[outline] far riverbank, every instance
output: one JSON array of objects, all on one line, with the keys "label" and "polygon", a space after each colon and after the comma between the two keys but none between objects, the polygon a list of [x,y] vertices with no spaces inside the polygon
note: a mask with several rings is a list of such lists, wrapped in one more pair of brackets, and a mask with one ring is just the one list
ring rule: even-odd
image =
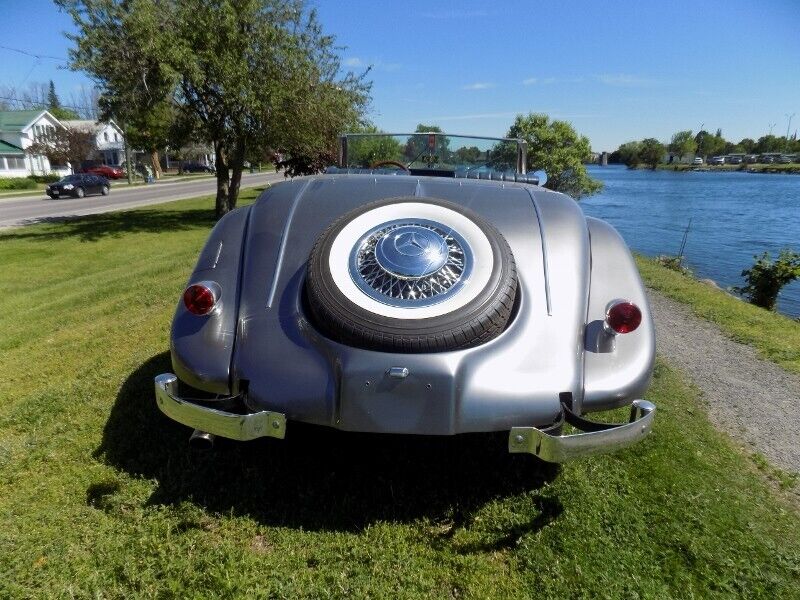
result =
[{"label": "far riverbank", "polygon": [[[655,170],[685,172],[689,171],[700,172],[736,172],[780,174],[800,174],[800,163],[782,164],[765,164],[761,163],[749,164],[730,165],[726,164],[722,165],[710,165],[706,164],[700,165],[677,163],[671,164],[661,164],[657,166]],[[653,170],[651,167],[644,165],[637,165],[633,170]],[[624,167],[626,165],[609,165],[612,166]]]}]

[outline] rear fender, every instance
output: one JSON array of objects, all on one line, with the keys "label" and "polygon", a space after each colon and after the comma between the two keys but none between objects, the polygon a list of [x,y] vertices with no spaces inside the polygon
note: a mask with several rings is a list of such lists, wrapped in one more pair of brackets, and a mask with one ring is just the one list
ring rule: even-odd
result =
[{"label": "rear fender", "polygon": [[227,213],[214,227],[200,255],[194,270],[187,285],[204,281],[214,281],[220,286],[221,293],[215,308],[209,315],[202,316],[194,315],[186,309],[182,300],[178,303],[172,325],[170,349],[174,371],[181,380],[195,388],[218,394],[230,394],[230,367],[236,332],[240,289],[239,279],[243,241],[245,237],[250,206]]},{"label": "rear fender", "polygon": [[[581,411],[586,412],[609,409],[628,404],[633,400],[641,397],[649,384],[655,359],[655,338],[653,321],[646,293],[633,257],[620,235],[612,226],[598,219],[587,218],[591,250],[591,274],[588,309],[585,334],[584,393]],[[629,300],[638,306],[642,313],[642,323],[634,332],[612,336],[604,332],[603,324],[608,303],[616,299]]]}]

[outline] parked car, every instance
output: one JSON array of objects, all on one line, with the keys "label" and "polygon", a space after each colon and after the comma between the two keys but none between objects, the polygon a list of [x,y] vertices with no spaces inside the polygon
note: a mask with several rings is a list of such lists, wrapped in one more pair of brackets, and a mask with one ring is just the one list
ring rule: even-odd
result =
[{"label": "parked car", "polygon": [[753,154],[749,154],[744,157],[745,164],[754,164],[759,162],[758,157],[759,159],[758,155]]},{"label": "parked car", "polygon": [[[451,435],[470,432],[507,432],[508,450],[558,462],[630,445],[651,431],[656,406],[642,399],[654,366],[655,337],[647,297],[630,251],[611,224],[585,216],[573,198],[539,187],[540,177],[526,173],[526,144],[514,139],[466,138],[438,133],[394,135],[366,134],[343,136],[340,166],[322,174],[273,185],[252,205],[229,212],[214,227],[178,304],[171,327],[172,372],[155,377],[156,405],[169,417],[193,429],[191,443],[212,446],[215,435],[242,441],[265,436],[282,438],[293,421],[353,431],[399,434]],[[629,423],[591,422],[585,414],[630,405]],[[565,422],[584,433],[564,434]],[[375,160],[375,147],[385,156]]]},{"label": "parked car", "polygon": [[65,196],[70,196],[82,199],[85,195],[98,193],[107,196],[110,192],[110,185],[108,179],[102,176],[98,175],[79,173],[67,176],[56,182],[51,184],[46,187],[46,194],[53,199]]},{"label": "parked car", "polygon": [[184,164],[182,168],[184,172],[191,173],[215,173],[215,169],[213,167],[197,162],[189,162]]},{"label": "parked car", "polygon": [[708,160],[708,162],[712,165],[721,165],[725,164],[725,157],[721,156],[715,156]]},{"label": "parked car", "polygon": [[105,165],[97,165],[86,168],[84,171],[86,173],[103,176],[109,179],[119,179],[125,177],[126,175],[125,171],[120,167]]},{"label": "parked car", "polygon": [[791,164],[793,161],[793,157],[789,155],[782,155],[778,158],[777,162],[780,164]]},{"label": "parked car", "polygon": [[743,160],[743,157],[737,156],[733,156],[729,157],[725,157],[725,162],[728,164],[742,164]]},{"label": "parked car", "polygon": [[698,156],[693,159],[692,164],[697,165],[702,165],[703,163],[703,158]]},{"label": "parked car", "polygon": [[775,162],[776,161],[776,157],[772,155],[764,155],[766,156],[762,156],[761,161],[764,164],[771,164]]}]

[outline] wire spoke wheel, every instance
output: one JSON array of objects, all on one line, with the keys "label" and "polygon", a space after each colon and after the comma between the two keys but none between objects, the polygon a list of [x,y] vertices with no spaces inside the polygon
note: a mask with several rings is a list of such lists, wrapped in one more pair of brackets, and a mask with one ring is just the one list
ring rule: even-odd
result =
[{"label": "wire spoke wheel", "polygon": [[379,350],[408,352],[449,350],[469,347],[487,342],[501,333],[511,317],[517,286],[514,259],[507,242],[493,226],[471,211],[452,203],[434,199],[396,198],[369,204],[344,215],[321,235],[312,251],[307,272],[307,299],[312,318],[323,333],[342,343]]}]

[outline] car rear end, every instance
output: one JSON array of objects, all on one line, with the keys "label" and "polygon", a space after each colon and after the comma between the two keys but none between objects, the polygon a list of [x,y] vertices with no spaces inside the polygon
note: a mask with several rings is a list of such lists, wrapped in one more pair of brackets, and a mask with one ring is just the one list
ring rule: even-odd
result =
[{"label": "car rear end", "polygon": [[[576,203],[563,195],[521,183],[436,178],[341,174],[299,179],[273,186],[251,207],[231,213],[219,222],[204,249],[173,321],[171,348],[176,377],[165,374],[155,385],[160,408],[171,417],[203,432],[244,440],[263,435],[281,438],[291,420],[353,431],[446,435],[470,432],[509,431],[509,450],[559,461],[626,445],[642,438],[650,429],[655,407],[640,399],[648,384],[654,361],[654,332],[646,297],[630,252],[614,229],[602,222],[585,218]],[[417,206],[440,202],[459,204],[489,222],[509,244],[517,274],[513,303],[496,335],[487,341],[431,352],[391,346],[377,349],[366,343],[344,343],[309,305],[307,273],[309,257],[330,224],[350,215],[356,224],[365,205],[407,197],[403,219],[420,219]],[[631,404],[631,423],[605,426],[587,421],[583,414]],[[215,395],[217,404],[196,405],[177,396],[177,380]],[[586,431],[579,437],[559,435],[565,421]],[[456,218],[454,228],[469,228]]]}]

